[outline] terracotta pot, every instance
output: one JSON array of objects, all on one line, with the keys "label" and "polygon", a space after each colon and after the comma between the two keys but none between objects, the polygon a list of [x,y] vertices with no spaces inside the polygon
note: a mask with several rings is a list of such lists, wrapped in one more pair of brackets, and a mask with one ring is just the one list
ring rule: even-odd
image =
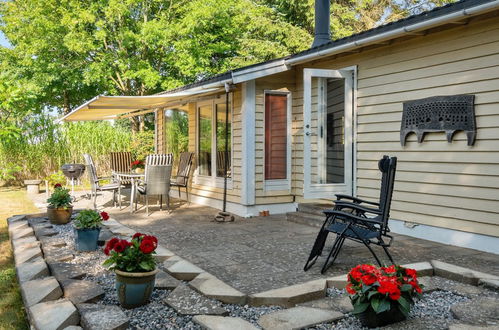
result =
[{"label": "terracotta pot", "polygon": [[47,215],[49,219],[52,224],[66,224],[70,222],[72,213],[73,212],[73,208],[71,205],[70,207],[64,208],[55,208],[47,207]]},{"label": "terracotta pot", "polygon": [[101,228],[89,228],[81,229],[75,228],[75,240],[76,250],[81,251],[93,251],[97,250],[98,244],[98,240]]},{"label": "terracotta pot", "polygon": [[363,326],[370,328],[375,328],[402,321],[406,319],[406,317],[399,309],[396,302],[392,302],[392,306],[390,310],[378,314],[372,309],[371,305],[365,312],[359,314],[355,314],[360,321]]},{"label": "terracotta pot", "polygon": [[115,270],[116,276],[116,288],[119,301],[122,307],[129,309],[138,307],[149,303],[155,284],[155,275],[160,271],[157,269],[149,272],[126,272],[118,270]]}]

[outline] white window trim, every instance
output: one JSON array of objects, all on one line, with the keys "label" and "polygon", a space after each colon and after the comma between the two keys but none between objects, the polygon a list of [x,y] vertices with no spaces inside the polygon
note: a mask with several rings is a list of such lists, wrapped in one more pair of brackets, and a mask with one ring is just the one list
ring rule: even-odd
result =
[{"label": "white window trim", "polygon": [[292,94],[290,91],[272,90],[264,90],[264,104],[263,108],[264,114],[263,118],[264,136],[264,142],[265,140],[265,126],[266,96],[267,94],[280,95],[287,95],[287,134],[286,159],[287,163],[286,174],[286,179],[266,180],[265,177],[265,165],[266,161],[265,156],[265,141],[264,144],[263,162],[264,168],[264,191],[291,191],[291,173],[292,175],[291,165],[292,159],[291,150],[292,122]]},{"label": "white window trim", "polygon": [[[196,146],[196,156],[198,159],[199,149],[199,108],[202,106],[211,105],[212,115],[212,140],[211,163],[216,165],[212,167],[212,176],[200,175],[198,172],[198,168],[195,169],[193,178],[194,184],[199,185],[218,188],[224,188],[224,178],[215,176],[217,172],[216,163],[216,145],[216,104],[225,104],[225,94],[223,96],[209,100],[197,102],[196,105],[195,117],[196,123],[196,138],[195,142]],[[232,191],[233,187],[232,177],[233,175],[233,147],[234,141],[233,134],[234,128],[233,104],[233,100],[231,96],[229,96],[229,103],[231,118],[231,159],[230,164],[231,178],[227,178],[227,189]]]}]

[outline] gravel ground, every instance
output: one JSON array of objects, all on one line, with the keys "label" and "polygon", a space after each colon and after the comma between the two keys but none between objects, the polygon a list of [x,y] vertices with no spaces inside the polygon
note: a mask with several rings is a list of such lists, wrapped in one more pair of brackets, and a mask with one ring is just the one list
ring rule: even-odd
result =
[{"label": "gravel ground", "polygon": [[[130,329],[202,329],[192,321],[192,316],[181,316],[163,302],[170,292],[169,290],[155,290],[152,296],[151,303],[145,306],[131,310],[122,309],[130,320]],[[75,258],[70,263],[81,265],[87,272],[87,280],[95,281],[100,284],[106,293],[104,298],[97,303],[105,305],[119,305],[114,286],[115,275],[102,266],[106,256],[99,250],[95,252],[75,253]],[[428,318],[441,321],[443,319],[448,325],[453,319],[449,308],[454,304],[470,299],[447,291],[434,291],[426,294],[412,307],[409,319],[422,318]],[[252,323],[258,327],[257,321],[260,316],[282,309],[278,306],[256,307],[233,305],[223,305],[229,312],[230,316],[242,318]],[[333,324],[321,324],[309,329],[319,330],[328,329],[364,329],[354,315],[348,314],[345,318]],[[63,237],[70,249],[74,249],[74,229],[72,223],[65,225],[53,226],[60,233],[55,237]],[[344,290],[327,289],[327,297],[335,297],[345,294]],[[437,321],[435,329],[441,328],[437,324],[443,324]]]}]

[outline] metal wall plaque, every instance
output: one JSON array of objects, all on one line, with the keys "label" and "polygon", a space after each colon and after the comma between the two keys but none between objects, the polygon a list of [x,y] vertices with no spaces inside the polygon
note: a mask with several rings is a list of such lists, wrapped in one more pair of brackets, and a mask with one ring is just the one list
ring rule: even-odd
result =
[{"label": "metal wall plaque", "polygon": [[456,131],[461,130],[466,133],[468,145],[473,145],[476,137],[476,129],[474,107],[474,95],[453,95],[451,96],[437,96],[406,102],[403,105],[403,112],[401,126],[400,137],[401,145],[405,145],[407,135],[412,132],[416,133],[419,144],[423,141],[425,132],[446,132],[447,142],[451,142],[453,136]]}]

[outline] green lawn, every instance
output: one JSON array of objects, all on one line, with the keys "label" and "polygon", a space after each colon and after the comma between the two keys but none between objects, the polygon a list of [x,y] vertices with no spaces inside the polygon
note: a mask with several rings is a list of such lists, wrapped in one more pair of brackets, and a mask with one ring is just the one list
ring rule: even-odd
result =
[{"label": "green lawn", "polygon": [[11,216],[17,214],[21,214],[38,213],[39,211],[27,197],[24,190],[16,188],[0,188],[0,284],[0,329],[27,329],[28,325],[15,273],[15,269],[7,227],[6,219]]}]

